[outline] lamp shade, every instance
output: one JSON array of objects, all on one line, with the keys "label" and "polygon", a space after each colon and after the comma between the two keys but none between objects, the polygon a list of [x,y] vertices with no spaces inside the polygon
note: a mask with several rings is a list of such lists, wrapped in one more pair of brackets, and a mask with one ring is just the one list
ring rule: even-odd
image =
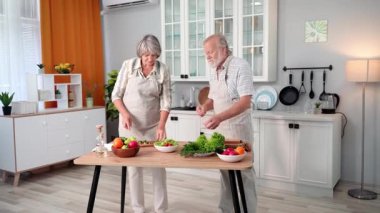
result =
[{"label": "lamp shade", "polygon": [[350,60],[346,62],[346,78],[348,81],[357,82],[380,82],[380,59],[353,59],[355,60]]}]

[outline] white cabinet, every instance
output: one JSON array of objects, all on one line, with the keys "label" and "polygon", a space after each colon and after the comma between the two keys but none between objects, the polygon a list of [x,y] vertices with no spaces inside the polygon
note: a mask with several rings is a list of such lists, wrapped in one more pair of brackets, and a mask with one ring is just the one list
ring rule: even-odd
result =
[{"label": "white cabinet", "polygon": [[194,114],[188,114],[179,112],[175,112],[171,111],[168,120],[166,124],[167,137],[178,141],[194,141],[200,134],[200,118],[198,115]]},{"label": "white cabinet", "polygon": [[263,185],[270,187],[300,191],[304,193],[316,193],[318,194],[332,196],[333,189],[340,177],[341,119],[341,115],[301,115],[298,119],[296,114],[287,116],[277,115],[277,117],[274,112],[273,117],[266,115],[260,118],[260,115],[256,115],[256,121],[259,128],[258,136],[254,137],[255,167],[259,171],[257,174],[259,181]]},{"label": "white cabinet", "polygon": [[[37,75],[33,74],[29,74],[27,78],[28,91],[28,100],[38,102],[38,111],[45,111],[51,108],[60,110],[64,109],[73,108],[82,108],[82,89],[81,74],[39,74]],[[55,95],[59,90],[59,95]]]},{"label": "white cabinet", "polygon": [[245,59],[251,64],[253,75],[253,81],[267,82],[276,80],[277,54],[277,0],[211,0],[213,1],[201,0],[196,1],[188,0],[165,0],[161,2],[162,26],[163,59],[169,66],[172,71],[172,80],[177,81],[208,81],[209,66],[206,63],[205,57],[203,51],[203,40],[208,36],[214,33],[220,33],[224,34],[234,55]]},{"label": "white cabinet", "polygon": [[47,129],[45,116],[41,115],[42,116],[22,117],[14,119],[14,129],[19,131],[14,131],[15,136],[14,140],[19,143],[15,143],[15,155],[17,159],[16,166],[12,169],[22,171],[30,168],[34,168],[44,164],[45,160],[45,155],[47,152],[47,137],[46,133]]},{"label": "white cabinet", "polygon": [[105,126],[105,111],[104,107],[96,107],[76,110],[69,110],[53,113],[29,115],[0,116],[0,134],[1,138],[0,161],[0,169],[8,172],[15,173],[14,185],[18,185],[18,180],[21,172],[48,165],[72,159],[92,150],[97,143],[96,138],[97,134],[96,125],[100,124]]}]

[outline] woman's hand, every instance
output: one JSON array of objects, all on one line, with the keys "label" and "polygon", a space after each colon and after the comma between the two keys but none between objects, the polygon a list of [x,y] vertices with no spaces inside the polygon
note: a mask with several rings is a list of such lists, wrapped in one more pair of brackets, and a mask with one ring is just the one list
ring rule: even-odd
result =
[{"label": "woman's hand", "polygon": [[166,133],[165,128],[162,128],[158,127],[156,131],[156,140],[164,140],[166,137]]},{"label": "woman's hand", "polygon": [[123,127],[129,130],[131,129],[132,125],[132,120],[128,113],[125,113],[121,115],[121,120]]}]

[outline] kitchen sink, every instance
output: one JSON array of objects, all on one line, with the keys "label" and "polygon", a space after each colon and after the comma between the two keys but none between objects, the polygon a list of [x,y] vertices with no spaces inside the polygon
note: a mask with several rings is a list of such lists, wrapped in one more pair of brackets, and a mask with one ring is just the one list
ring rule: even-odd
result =
[{"label": "kitchen sink", "polygon": [[191,111],[195,111],[196,109],[196,107],[174,107],[170,109],[172,110],[176,110]]}]

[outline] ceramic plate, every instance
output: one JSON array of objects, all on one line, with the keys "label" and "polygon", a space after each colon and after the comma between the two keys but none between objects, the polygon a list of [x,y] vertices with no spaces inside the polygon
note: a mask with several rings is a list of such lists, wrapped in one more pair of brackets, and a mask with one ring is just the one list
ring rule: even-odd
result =
[{"label": "ceramic plate", "polygon": [[264,110],[269,110],[273,108],[277,102],[278,98],[278,95],[276,91],[273,87],[269,86],[262,86],[258,88],[254,96],[254,98],[253,100],[255,105],[257,109]]}]

